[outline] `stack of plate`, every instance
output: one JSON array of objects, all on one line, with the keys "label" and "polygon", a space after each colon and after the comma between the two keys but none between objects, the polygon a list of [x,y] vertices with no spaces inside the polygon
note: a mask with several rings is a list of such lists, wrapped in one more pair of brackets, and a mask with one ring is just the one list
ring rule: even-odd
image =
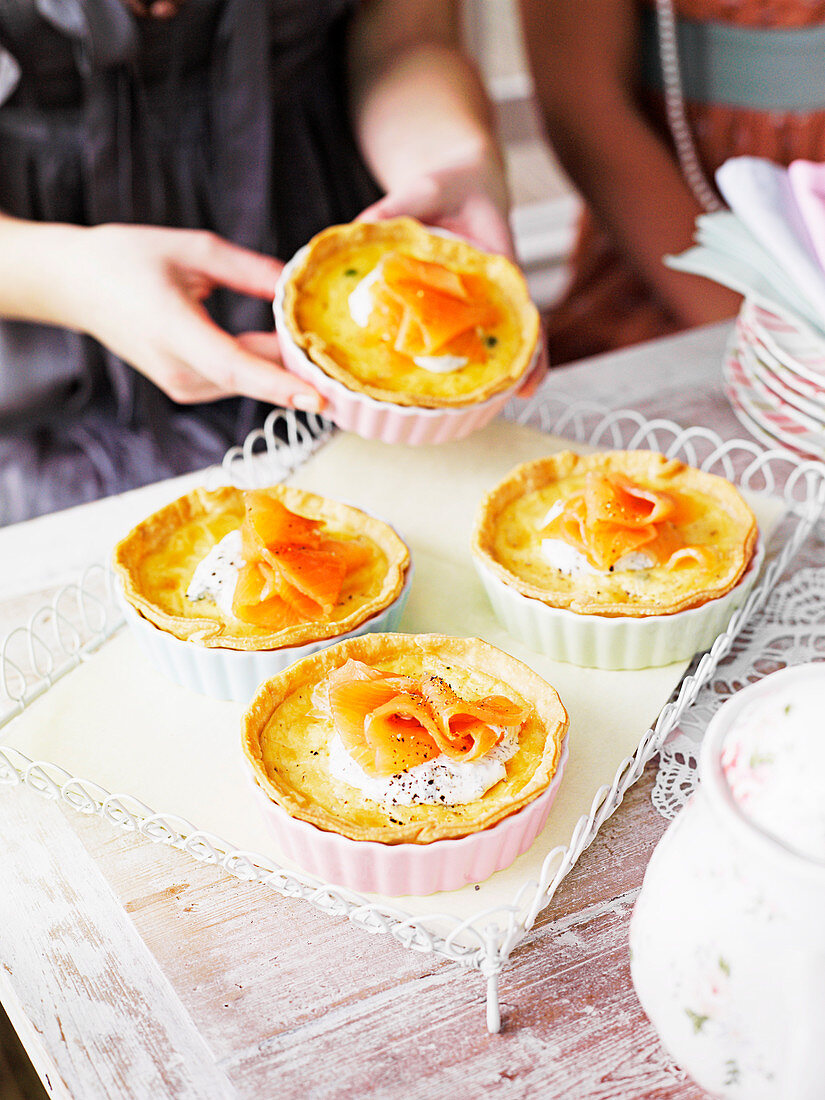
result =
[{"label": "stack of plate", "polygon": [[770,447],[782,446],[804,456],[825,459],[825,339],[803,323],[769,311],[751,301],[746,301],[739,314],[733,336],[727,351],[723,369],[726,394],[738,419],[752,435]]}]

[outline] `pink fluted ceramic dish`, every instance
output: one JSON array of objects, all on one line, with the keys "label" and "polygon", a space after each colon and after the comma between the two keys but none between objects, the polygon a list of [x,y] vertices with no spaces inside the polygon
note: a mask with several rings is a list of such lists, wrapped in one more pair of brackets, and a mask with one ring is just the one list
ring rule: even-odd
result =
[{"label": "pink fluted ceramic dish", "polygon": [[250,771],[261,793],[261,806],[284,854],[316,877],[359,891],[397,894],[424,894],[455,889],[503,869],[530,846],[544,825],[566,758],[567,712],[556,690],[529,666],[481,639],[429,634],[386,633],[347,640],[304,659],[261,685],[242,718],[242,746]]},{"label": "pink fluted ceramic dish", "polygon": [[486,880],[493,874],[508,867],[531,847],[543,829],[560,786],[569,753],[568,740],[565,736],[557,769],[550,785],[544,793],[519,811],[488,829],[461,838],[435,841],[430,844],[384,844],[372,841],[356,841],[292,817],[284,811],[256,786],[255,795],[270,830],[284,856],[318,879],[359,892],[391,896],[422,895],[454,890]]},{"label": "pink fluted ceramic dish", "polygon": [[377,399],[349,388],[328,374],[309,357],[291,335],[284,313],[284,288],[307,252],[304,247],[285,266],[277,286],[273,307],[283,361],[289,370],[310,384],[324,398],[325,404],[321,412],[339,427],[365,438],[392,444],[422,445],[443,443],[463,438],[488,424],[516,393],[535,366],[539,355],[538,340],[524,370],[511,385],[486,400],[457,407],[428,408],[399,404]]}]

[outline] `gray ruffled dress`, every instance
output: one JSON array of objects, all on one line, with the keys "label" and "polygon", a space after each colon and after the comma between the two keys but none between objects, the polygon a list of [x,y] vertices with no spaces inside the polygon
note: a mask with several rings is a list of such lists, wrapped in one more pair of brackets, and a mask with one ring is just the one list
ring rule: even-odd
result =
[{"label": "gray ruffled dress", "polygon": [[[186,0],[173,20],[161,22],[133,17],[122,0],[4,0],[0,7],[0,209],[20,217],[87,225],[112,222],[210,229],[244,246],[285,259],[325,225],[349,220],[379,195],[358,154],[348,118],[344,66],[344,38],[352,0]],[[8,523],[213,463],[263,419],[267,407],[237,398],[198,406],[177,406],[149,381],[86,336],[53,327],[0,321],[0,523]],[[208,304],[214,319],[230,332],[272,328],[270,304],[220,290]]]}]

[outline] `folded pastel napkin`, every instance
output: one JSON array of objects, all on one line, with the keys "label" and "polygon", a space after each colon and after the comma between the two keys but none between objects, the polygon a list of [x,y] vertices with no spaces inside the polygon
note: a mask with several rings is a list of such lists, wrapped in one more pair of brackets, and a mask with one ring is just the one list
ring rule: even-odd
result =
[{"label": "folded pastel napkin", "polygon": [[825,270],[825,165],[803,160],[798,160],[791,163],[787,171],[791,189],[821,267]]},{"label": "folded pastel napkin", "polygon": [[665,262],[674,269],[700,274],[728,286],[771,310],[809,324],[825,336],[825,165],[796,160],[787,169],[762,158],[745,156],[728,159],[716,173],[717,184],[730,210],[700,216],[697,221],[696,245],[679,256],[665,257]]}]

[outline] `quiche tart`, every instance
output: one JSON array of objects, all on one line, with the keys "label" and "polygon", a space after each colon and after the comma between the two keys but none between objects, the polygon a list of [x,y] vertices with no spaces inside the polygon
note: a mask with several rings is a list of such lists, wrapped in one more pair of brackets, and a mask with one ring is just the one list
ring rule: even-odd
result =
[{"label": "quiche tart", "polygon": [[539,798],[547,790],[559,766],[568,717],[556,691],[536,673],[511,656],[482,641],[434,635],[370,634],[336,644],[301,660],[262,685],[243,719],[243,747],[258,786],[290,817],[355,841],[376,841],[386,845],[420,845],[459,838],[490,828]]},{"label": "quiche tart", "polygon": [[473,556],[501,582],[530,599],[582,615],[639,617],[671,615],[712,602],[734,589],[750,565],[757,541],[757,519],[737,489],[727,480],[649,451],[615,451],[586,455],[566,451],[518,466],[482,500],[473,537]]},{"label": "quiche tart", "polygon": [[175,638],[204,647],[246,651],[292,648],[344,635],[394,603],[404,589],[411,558],[405,544],[387,524],[355,508],[294,487],[280,485],[264,490],[243,491],[230,486],[211,491],[197,488],[140,522],[116,547],[113,561],[127,601],[143,618]]},{"label": "quiche tart", "polygon": [[505,257],[484,252],[460,239],[431,232],[415,220],[404,217],[377,223],[358,223],[334,226],[318,234],[293,261],[282,290],[279,318],[292,342],[327,376],[350,390],[376,401],[428,409],[450,409],[480,403],[514,387],[532,362],[539,333],[539,319],[520,270]]}]

